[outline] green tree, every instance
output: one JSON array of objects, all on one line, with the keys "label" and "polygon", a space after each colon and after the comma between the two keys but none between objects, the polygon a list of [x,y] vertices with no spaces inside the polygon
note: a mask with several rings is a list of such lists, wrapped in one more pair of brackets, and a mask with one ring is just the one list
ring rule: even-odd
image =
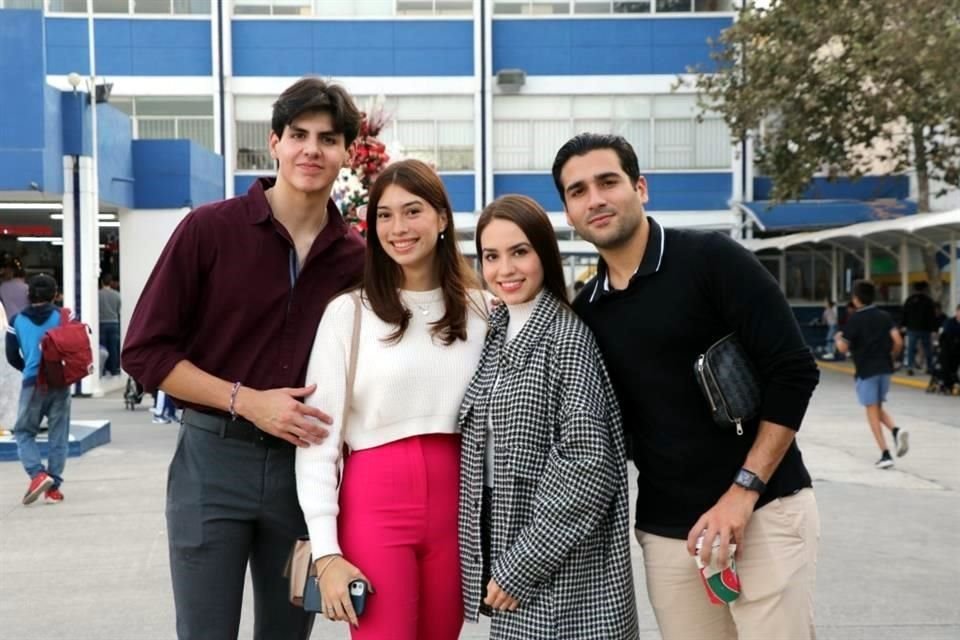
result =
[{"label": "green tree", "polygon": [[[766,8],[747,3],[732,26],[724,31],[712,57],[720,64],[716,73],[695,76],[702,107],[721,112],[737,141],[754,136],[759,168],[773,179],[773,199],[779,202],[799,197],[816,173],[823,172],[830,178],[916,170],[919,212],[930,212],[931,180],[960,187],[960,0],[772,0]],[[940,280],[932,249],[925,256],[932,287],[939,296]]]}]

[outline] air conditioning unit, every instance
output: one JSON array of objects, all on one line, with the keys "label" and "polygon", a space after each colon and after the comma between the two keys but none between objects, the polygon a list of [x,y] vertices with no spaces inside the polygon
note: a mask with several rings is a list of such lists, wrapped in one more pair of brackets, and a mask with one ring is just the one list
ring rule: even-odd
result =
[{"label": "air conditioning unit", "polygon": [[518,93],[525,83],[526,74],[524,70],[520,69],[502,69],[496,73],[496,82],[501,91],[505,93]]}]

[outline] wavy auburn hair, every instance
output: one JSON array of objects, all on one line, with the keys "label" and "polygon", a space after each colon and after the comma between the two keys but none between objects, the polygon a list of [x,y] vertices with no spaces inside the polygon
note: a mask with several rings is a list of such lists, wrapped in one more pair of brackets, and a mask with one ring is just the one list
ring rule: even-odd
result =
[{"label": "wavy auburn hair", "polygon": [[395,343],[400,341],[409,325],[411,313],[402,303],[399,292],[403,285],[402,268],[385,252],[377,233],[377,208],[386,188],[395,185],[422,199],[447,219],[447,225],[435,248],[434,262],[445,305],[445,315],[431,325],[431,334],[448,346],[456,340],[466,340],[467,312],[471,302],[466,289],[479,287],[476,278],[460,252],[457,242],[450,199],[439,176],[433,168],[420,160],[405,160],[388,165],[372,185],[369,195],[366,216],[368,230],[363,285],[364,294],[375,314],[383,321],[398,327],[386,340]]}]

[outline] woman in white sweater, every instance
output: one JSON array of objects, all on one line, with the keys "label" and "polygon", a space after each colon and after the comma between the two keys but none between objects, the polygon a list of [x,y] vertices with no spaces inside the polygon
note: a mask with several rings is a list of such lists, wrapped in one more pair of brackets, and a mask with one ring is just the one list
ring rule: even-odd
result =
[{"label": "woman in white sweater", "polygon": [[[317,383],[317,391],[305,401],[331,414],[333,421],[326,442],[296,451],[297,490],[309,532],[320,585],[323,613],[328,619],[350,621],[354,640],[456,640],[463,622],[457,537],[457,523],[460,438],[456,419],[465,388],[478,362],[486,330],[486,306],[458,249],[449,198],[437,173],[423,162],[408,160],[389,165],[371,187],[367,215],[367,253],[362,289],[331,300],[318,329],[307,369],[307,384]],[[357,618],[348,595],[349,582],[364,579],[373,590],[362,617]],[[352,396],[345,399],[356,304],[362,300]],[[345,444],[348,452],[343,461],[342,481],[338,484],[338,463]]]}]

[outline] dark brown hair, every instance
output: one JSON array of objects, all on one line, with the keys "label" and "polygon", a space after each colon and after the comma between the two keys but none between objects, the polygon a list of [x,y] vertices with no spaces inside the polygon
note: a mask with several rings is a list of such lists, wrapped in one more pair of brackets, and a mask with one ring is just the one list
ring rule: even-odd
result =
[{"label": "dark brown hair", "polygon": [[349,93],[341,86],[328,83],[317,77],[307,77],[298,81],[286,89],[273,104],[271,128],[278,138],[282,138],[284,129],[298,117],[306,113],[320,112],[329,114],[333,124],[334,132],[343,134],[345,147],[349,148],[358,135],[362,116]]},{"label": "dark brown hair", "polygon": [[557,239],[551,222],[545,211],[535,200],[523,195],[507,195],[499,198],[488,205],[483,211],[477,222],[475,239],[477,254],[482,261],[482,233],[494,218],[515,223],[526,236],[541,262],[544,275],[543,287],[564,304],[569,304]]},{"label": "dark brown hair", "polygon": [[403,285],[402,269],[385,251],[377,235],[377,208],[387,186],[395,185],[422,199],[440,214],[446,214],[447,222],[442,239],[437,239],[435,265],[445,304],[445,315],[433,324],[430,332],[447,346],[457,340],[466,340],[467,313],[470,302],[466,289],[478,286],[474,274],[463,258],[458,247],[449,197],[439,176],[430,166],[419,160],[405,160],[388,165],[372,185],[369,195],[366,216],[368,230],[363,289],[373,311],[383,321],[397,326],[397,330],[386,339],[390,342],[397,342],[401,340],[409,324],[411,313],[402,303],[398,291]]},{"label": "dark brown hair", "polygon": [[552,168],[552,175],[555,186],[563,203],[566,203],[565,187],[562,183],[561,174],[566,163],[574,156],[582,156],[594,150],[610,149],[616,153],[619,159],[621,167],[634,188],[640,176],[640,171],[637,156],[631,144],[622,136],[611,134],[581,133],[567,141],[557,152]]}]

